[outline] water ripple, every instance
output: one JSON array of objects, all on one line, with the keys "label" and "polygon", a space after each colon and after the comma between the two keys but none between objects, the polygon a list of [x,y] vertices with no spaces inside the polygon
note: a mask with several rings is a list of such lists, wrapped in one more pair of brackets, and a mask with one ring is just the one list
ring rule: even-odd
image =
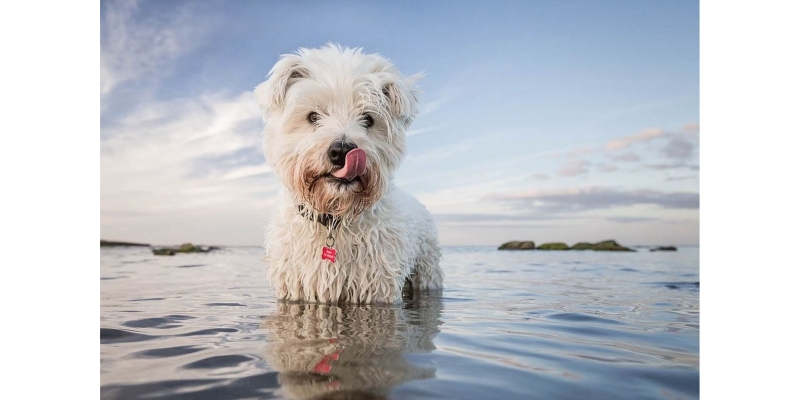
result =
[{"label": "water ripple", "polygon": [[559,320],[572,322],[591,323],[616,324],[622,324],[622,322],[610,319],[602,318],[595,316],[586,314],[578,313],[560,313],[556,314],[552,314],[547,317],[554,320]]},{"label": "water ripple", "polygon": [[101,344],[136,342],[154,339],[155,337],[130,331],[120,329],[108,328],[100,328],[100,336]]},{"label": "water ripple", "polygon": [[124,326],[138,328],[147,328],[168,329],[182,326],[178,321],[190,320],[195,318],[195,317],[183,315],[167,315],[169,316],[154,318],[150,318],[128,321],[121,324]]},{"label": "water ripple", "polygon": [[492,248],[443,248],[446,289],[442,293],[421,294],[396,306],[294,304],[277,302],[265,282],[261,248],[231,248],[221,252],[175,258],[143,257],[142,251],[101,251],[101,398],[106,399],[429,399],[670,399],[699,397],[699,311],[698,248],[680,249],[679,253],[500,252]]},{"label": "water ripple", "polygon": [[227,355],[225,356],[215,356],[202,359],[185,365],[184,368],[191,369],[212,369],[217,368],[232,367],[253,360],[249,357],[240,355]]}]

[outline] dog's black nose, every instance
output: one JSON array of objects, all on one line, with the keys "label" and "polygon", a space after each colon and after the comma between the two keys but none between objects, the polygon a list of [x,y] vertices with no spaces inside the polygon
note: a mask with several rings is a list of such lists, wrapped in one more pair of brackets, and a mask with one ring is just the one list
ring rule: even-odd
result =
[{"label": "dog's black nose", "polygon": [[332,164],[336,166],[343,167],[345,163],[346,154],[352,150],[358,147],[353,143],[341,140],[336,140],[332,142],[328,150],[328,156]]}]

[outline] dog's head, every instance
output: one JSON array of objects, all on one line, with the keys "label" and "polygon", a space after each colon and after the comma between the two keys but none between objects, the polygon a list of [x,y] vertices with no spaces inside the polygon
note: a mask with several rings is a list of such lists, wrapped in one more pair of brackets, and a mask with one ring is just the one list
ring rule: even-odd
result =
[{"label": "dog's head", "polygon": [[319,212],[334,214],[358,213],[375,203],[385,193],[389,182],[405,151],[405,131],[417,112],[418,98],[415,83],[422,75],[404,76],[385,58],[375,54],[364,54],[361,50],[329,45],[318,49],[299,49],[296,54],[283,55],[269,73],[267,80],[255,89],[256,99],[264,112],[266,158],[286,187],[294,193],[298,202],[305,202]]}]

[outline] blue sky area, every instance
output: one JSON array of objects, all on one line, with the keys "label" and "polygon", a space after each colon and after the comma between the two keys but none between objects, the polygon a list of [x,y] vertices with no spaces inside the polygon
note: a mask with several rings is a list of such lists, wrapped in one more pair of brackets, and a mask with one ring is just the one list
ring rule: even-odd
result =
[{"label": "blue sky area", "polygon": [[101,237],[166,244],[190,241],[209,244],[259,245],[278,184],[261,155],[261,117],[251,94],[281,54],[330,42],[384,54],[406,74],[425,71],[421,112],[409,131],[408,154],[395,179],[399,186],[417,196],[435,216],[443,245],[496,245],[511,239],[576,242],[614,238],[626,245],[699,243],[699,22],[697,1],[613,1],[429,2],[103,1],[101,7]]}]

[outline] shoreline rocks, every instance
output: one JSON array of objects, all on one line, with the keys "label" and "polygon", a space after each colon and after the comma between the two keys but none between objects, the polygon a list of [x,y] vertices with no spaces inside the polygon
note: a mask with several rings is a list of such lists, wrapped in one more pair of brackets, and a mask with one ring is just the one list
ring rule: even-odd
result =
[{"label": "shoreline rocks", "polygon": [[537,250],[555,250],[560,251],[569,250],[570,248],[569,246],[564,243],[559,242],[555,242],[553,243],[547,243],[543,244],[538,247],[537,246]]},{"label": "shoreline rocks", "polygon": [[531,250],[535,249],[535,243],[532,241],[512,241],[503,244],[497,249],[502,250]]},{"label": "shoreline rocks", "polygon": [[594,244],[593,244],[586,242],[579,242],[571,247],[570,250],[594,250]]},{"label": "shoreline rocks", "polygon": [[173,256],[177,253],[174,249],[166,248],[153,248],[152,251],[154,255],[163,256]]},{"label": "shoreline rocks", "polygon": [[656,251],[677,251],[677,248],[674,246],[657,246],[659,247],[651,248],[650,250],[651,252]]},{"label": "shoreline rocks", "polygon": [[[635,252],[636,250],[620,245],[614,240],[607,240],[596,243],[582,242],[577,243],[571,247],[564,243],[558,242],[545,243],[536,247],[533,241],[512,241],[504,243],[497,250],[550,250],[555,251],[578,250],[611,251]],[[672,251],[670,250],[661,250],[664,251]]]},{"label": "shoreline rocks", "polygon": [[198,246],[191,243],[185,243],[178,247],[170,247],[152,248],[153,255],[166,256],[173,256],[179,253],[207,253],[214,250],[218,250],[220,247],[210,246]]},{"label": "shoreline rocks", "polygon": [[100,247],[124,247],[122,246],[149,247],[151,244],[137,243],[131,242],[113,241],[109,241],[100,239]]},{"label": "shoreline rocks", "polygon": [[623,251],[634,252],[637,250],[632,249],[619,245],[616,241],[612,240],[608,240],[606,241],[599,242],[594,245],[594,251]]}]

